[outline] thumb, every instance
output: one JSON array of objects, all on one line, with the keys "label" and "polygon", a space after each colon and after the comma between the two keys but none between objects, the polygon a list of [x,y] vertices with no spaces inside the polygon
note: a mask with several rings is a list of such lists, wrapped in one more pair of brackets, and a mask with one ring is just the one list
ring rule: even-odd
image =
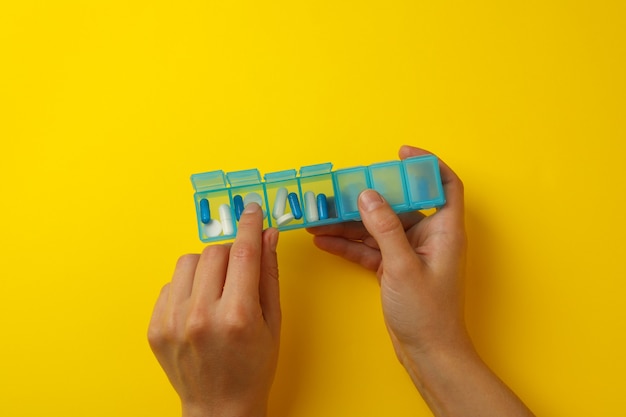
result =
[{"label": "thumb", "polygon": [[[415,258],[415,252],[407,239],[404,229],[400,220],[394,211],[379,193],[371,189],[367,189],[360,194],[358,200],[359,209],[364,226],[376,241],[381,252],[383,263],[387,260],[387,265],[392,266],[397,266],[401,268],[405,266],[402,261]],[[391,259],[401,260],[399,264],[395,262],[389,263]]]}]

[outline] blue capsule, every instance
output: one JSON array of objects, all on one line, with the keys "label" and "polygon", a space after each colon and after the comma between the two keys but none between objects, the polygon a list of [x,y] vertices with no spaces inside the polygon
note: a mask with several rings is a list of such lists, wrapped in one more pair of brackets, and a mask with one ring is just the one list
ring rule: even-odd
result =
[{"label": "blue capsule", "polygon": [[302,211],[297,194],[292,192],[288,196],[288,201],[290,206],[291,212],[295,219],[301,219],[303,214]]},{"label": "blue capsule", "polygon": [[242,196],[240,195],[235,195],[233,198],[233,203],[236,219],[238,222],[244,209],[244,205]]},{"label": "blue capsule", "polygon": [[317,206],[319,218],[319,220],[324,220],[328,218],[328,207],[326,195],[322,193],[321,193],[317,195]]},{"label": "blue capsule", "polygon": [[200,218],[202,223],[207,224],[211,221],[209,204],[208,200],[205,198],[200,200]]}]

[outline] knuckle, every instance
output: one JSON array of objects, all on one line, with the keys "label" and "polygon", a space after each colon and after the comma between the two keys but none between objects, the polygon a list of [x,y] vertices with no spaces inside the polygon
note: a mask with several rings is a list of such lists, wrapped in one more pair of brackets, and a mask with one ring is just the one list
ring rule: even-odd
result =
[{"label": "knuckle", "polygon": [[212,245],[205,247],[199,257],[204,260],[204,262],[210,261],[214,259],[220,259],[218,258],[228,257],[228,247],[224,245]]},{"label": "knuckle", "polygon": [[250,315],[246,309],[242,307],[233,307],[227,312],[223,318],[222,323],[222,330],[226,338],[233,340],[239,340],[244,338],[251,326]]},{"label": "knuckle", "polygon": [[247,259],[254,258],[258,254],[259,250],[257,246],[249,242],[245,242],[239,241],[232,245],[231,252],[231,256],[235,259]]},{"label": "knuckle", "polygon": [[199,309],[194,309],[189,315],[185,323],[184,336],[186,340],[195,341],[203,338],[207,335],[211,328],[211,322],[207,313],[203,310]]},{"label": "knuckle", "polygon": [[384,212],[379,212],[374,220],[374,224],[379,234],[383,235],[387,235],[399,232],[405,233],[399,220],[396,215],[391,215],[386,211]]},{"label": "knuckle", "polygon": [[162,336],[164,342],[171,342],[175,340],[178,333],[178,327],[176,321],[173,316],[171,316],[163,322],[161,330]]},{"label": "knuckle", "polygon": [[149,326],[148,333],[148,341],[152,349],[156,350],[171,343],[175,336],[175,327],[172,320],[168,320],[158,323],[154,323]]},{"label": "knuckle", "polygon": [[186,267],[191,266],[195,267],[197,263],[199,256],[198,254],[187,254],[180,256],[177,261],[176,268],[177,269],[183,268]]},{"label": "knuckle", "polygon": [[158,327],[152,325],[152,326],[149,327],[147,336],[149,344],[153,349],[160,347],[163,345],[164,339],[163,334]]},{"label": "knuckle", "polygon": [[227,256],[229,250],[227,246],[223,245],[211,245],[204,248],[200,256],[206,260],[220,257]]}]

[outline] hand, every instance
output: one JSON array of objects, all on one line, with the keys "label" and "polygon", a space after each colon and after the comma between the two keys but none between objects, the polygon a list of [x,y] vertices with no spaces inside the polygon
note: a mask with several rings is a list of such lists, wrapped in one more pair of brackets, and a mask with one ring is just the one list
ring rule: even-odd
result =
[{"label": "hand", "polygon": [[[418,212],[404,214],[398,217],[380,195],[372,190],[366,190],[359,197],[359,208],[363,222],[344,223],[309,229],[315,235],[314,242],[319,248],[357,263],[377,273],[381,286],[382,307],[389,333],[399,359],[407,366],[407,358],[416,353],[452,345],[466,345],[468,340],[463,319],[463,293],[462,282],[464,267],[466,242],[463,207],[463,185],[451,169],[440,161],[442,181],[447,201],[444,207],[428,217]],[[404,146],[399,152],[401,159],[429,153],[423,150]]]},{"label": "hand", "polygon": [[[500,381],[478,356],[468,335],[464,321],[463,291],[466,245],[464,218],[464,192],[462,182],[447,165],[440,161],[439,165],[447,204],[429,217],[417,212],[397,216],[376,190],[366,190],[361,193],[358,202],[362,223],[344,223],[309,229],[315,235],[314,242],[319,248],[343,257],[375,272],[380,281],[383,314],[396,354],[433,412],[437,416],[532,416],[532,414],[507,386]],[[426,154],[424,150],[406,146],[398,152],[401,158]]]},{"label": "hand", "polygon": [[245,209],[240,219],[237,237],[232,245],[207,246],[201,255],[186,255],[179,259],[171,283],[164,286],[155,306],[148,333],[151,348],[181,399],[183,416],[265,416],[267,402],[277,363],[281,323],[276,248],[279,232],[275,229],[262,230],[262,212],[257,204],[251,203]]}]

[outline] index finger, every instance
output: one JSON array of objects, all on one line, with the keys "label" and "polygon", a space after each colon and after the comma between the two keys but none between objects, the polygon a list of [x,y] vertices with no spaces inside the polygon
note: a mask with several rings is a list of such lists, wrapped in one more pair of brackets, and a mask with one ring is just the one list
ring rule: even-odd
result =
[{"label": "index finger", "polygon": [[230,250],[229,260],[223,294],[223,298],[245,298],[259,300],[259,287],[261,260],[262,237],[263,221],[262,211],[259,205],[255,203],[251,203],[247,205],[242,214],[238,226],[238,231],[234,242]]}]

